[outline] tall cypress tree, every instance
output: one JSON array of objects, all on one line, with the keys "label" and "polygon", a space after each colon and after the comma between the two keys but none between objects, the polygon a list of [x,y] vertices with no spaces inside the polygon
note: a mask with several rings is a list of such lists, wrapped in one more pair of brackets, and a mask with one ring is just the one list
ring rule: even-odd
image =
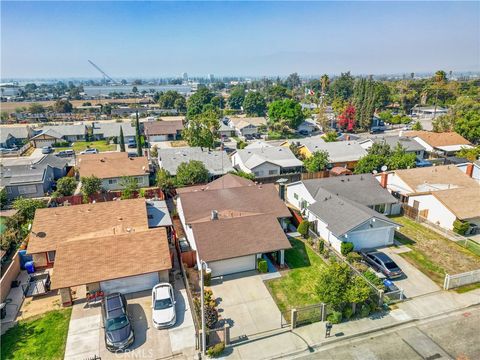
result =
[{"label": "tall cypress tree", "polygon": [[137,150],[137,154],[138,156],[142,156],[141,140],[140,129],[139,118],[138,113],[138,109],[136,112],[136,138]]},{"label": "tall cypress tree", "polygon": [[121,152],[125,152],[126,151],[125,148],[125,144],[123,130],[122,126],[121,125],[120,130],[119,140],[120,150]]}]

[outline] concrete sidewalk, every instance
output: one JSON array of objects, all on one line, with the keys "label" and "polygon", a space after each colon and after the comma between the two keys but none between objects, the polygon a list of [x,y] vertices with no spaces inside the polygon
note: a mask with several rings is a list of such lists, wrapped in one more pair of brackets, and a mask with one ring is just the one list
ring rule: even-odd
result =
[{"label": "concrete sidewalk", "polygon": [[286,328],[252,337],[240,343],[234,344],[227,350],[225,355],[234,359],[257,359],[288,358],[301,353],[310,353],[320,346],[338,341],[387,329],[414,321],[428,318],[480,304],[480,288],[464,294],[458,294],[454,292],[439,291],[412,299],[399,304],[397,309],[385,313],[375,314],[367,318],[342,323],[333,326],[330,338],[325,338],[325,322],[320,322],[298,328],[291,331]]}]

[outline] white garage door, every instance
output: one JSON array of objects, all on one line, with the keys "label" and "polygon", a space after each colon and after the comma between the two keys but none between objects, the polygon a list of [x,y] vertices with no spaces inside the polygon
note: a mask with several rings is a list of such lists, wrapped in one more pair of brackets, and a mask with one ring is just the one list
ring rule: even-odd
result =
[{"label": "white garage door", "polygon": [[111,280],[101,282],[100,286],[103,291],[108,294],[108,293],[119,292],[124,294],[129,293],[146,290],[152,289],[155,285],[159,283],[158,272],[134,276]]},{"label": "white garage door", "polygon": [[347,241],[354,243],[354,249],[358,251],[359,250],[367,248],[373,248],[380,247],[393,244],[393,228],[387,227],[386,228],[372,229],[365,231],[360,231],[355,233],[351,233]]},{"label": "white garage door", "polygon": [[254,270],[256,267],[256,255],[249,255],[247,256],[239,257],[226,260],[217,261],[209,262],[208,266],[212,271],[212,277],[231,274],[250,270]]},{"label": "white garage door", "polygon": [[168,135],[157,135],[153,136],[150,136],[150,141],[152,142],[156,142],[167,141],[168,139]]}]

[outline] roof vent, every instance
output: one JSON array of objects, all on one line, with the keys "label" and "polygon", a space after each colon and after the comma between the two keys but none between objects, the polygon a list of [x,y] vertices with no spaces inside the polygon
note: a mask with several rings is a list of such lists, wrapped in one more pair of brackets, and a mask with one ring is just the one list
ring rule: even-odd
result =
[{"label": "roof vent", "polygon": [[212,222],[214,220],[218,220],[218,211],[216,210],[212,210],[211,213],[211,218]]}]

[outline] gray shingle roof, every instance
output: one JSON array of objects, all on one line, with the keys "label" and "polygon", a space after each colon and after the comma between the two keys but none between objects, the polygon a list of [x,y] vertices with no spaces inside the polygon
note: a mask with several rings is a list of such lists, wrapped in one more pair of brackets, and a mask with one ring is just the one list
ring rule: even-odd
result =
[{"label": "gray shingle roof", "polygon": [[396,203],[397,201],[386,189],[382,188],[379,182],[370,174],[363,174],[357,175],[332,177],[320,179],[304,180],[303,183],[313,198],[317,200],[317,197],[322,198],[319,194],[321,193],[321,189],[328,191],[335,195],[339,195],[363,205],[369,206],[381,204],[387,204]]},{"label": "gray shingle roof", "polygon": [[317,193],[318,201],[308,206],[308,210],[314,214],[319,218],[326,223],[328,228],[335,236],[340,237],[369,220],[375,218],[394,224],[396,224],[385,216],[368,207],[347,199],[344,197],[333,194],[323,189],[319,189]]},{"label": "gray shingle roof", "polygon": [[85,135],[86,131],[86,126],[82,124],[78,124],[76,125],[62,125],[48,126],[44,126],[41,128],[34,129],[37,131],[45,131],[49,129],[51,129],[55,131],[63,136],[80,135]]},{"label": "gray shingle roof", "polygon": [[199,147],[189,147],[187,148],[180,148],[158,149],[158,158],[161,163],[161,167],[169,171],[171,175],[175,175],[178,167],[183,162],[188,162],[192,160],[201,161],[209,172],[213,176],[227,173],[234,170],[231,164],[230,159],[225,151],[202,149]]},{"label": "gray shingle roof", "polygon": [[389,145],[393,150],[399,143],[407,152],[421,151],[426,149],[413,138],[406,137],[392,136],[379,136],[371,139],[376,143],[385,143]]},{"label": "gray shingle roof", "polygon": [[127,122],[123,122],[121,123],[95,123],[93,129],[93,134],[98,134],[102,135],[106,138],[114,137],[119,136],[120,132],[120,127],[122,127],[124,136],[135,136],[135,127],[131,123]]},{"label": "gray shingle roof", "polygon": [[252,169],[262,164],[262,163],[269,162],[277,165],[281,167],[298,167],[303,165],[303,162],[297,159],[292,152],[288,147],[276,146],[278,147],[266,147],[237,150],[238,155],[243,163],[247,168]]},{"label": "gray shingle roof", "polygon": [[35,136],[31,138],[34,139],[38,137],[43,135],[47,135],[55,138],[60,139],[64,136],[52,128],[48,128],[50,129],[44,129],[39,133],[35,135]]},{"label": "gray shingle roof", "polygon": [[27,139],[29,136],[29,127],[27,126],[20,126],[16,127],[10,126],[4,126],[0,127],[0,142],[3,143],[8,139],[9,135],[17,139]]},{"label": "gray shingle roof", "polygon": [[305,145],[312,153],[316,151],[324,150],[328,151],[330,162],[334,163],[339,162],[357,161],[366,154],[366,151],[360,146],[358,142],[354,141],[323,142],[317,141],[313,142],[305,142],[304,146]]}]

